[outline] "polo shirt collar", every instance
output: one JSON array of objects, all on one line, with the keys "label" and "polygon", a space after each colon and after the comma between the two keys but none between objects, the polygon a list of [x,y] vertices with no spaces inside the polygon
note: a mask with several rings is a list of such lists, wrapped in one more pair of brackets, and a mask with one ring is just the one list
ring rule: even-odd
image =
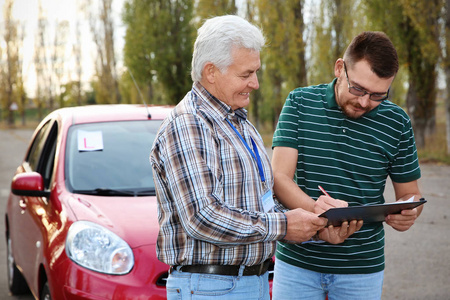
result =
[{"label": "polo shirt collar", "polygon": [[327,107],[330,108],[338,108],[338,105],[335,98],[335,86],[337,79],[336,77],[332,82],[328,84],[325,97],[327,103]]},{"label": "polo shirt collar", "polygon": [[[340,109],[336,101],[335,94],[335,85],[337,81],[336,77],[332,82],[328,84],[326,92],[325,98],[327,105],[328,108],[335,108]],[[377,114],[379,109],[382,104],[382,103],[376,107],[366,114],[363,116],[375,117]]]}]

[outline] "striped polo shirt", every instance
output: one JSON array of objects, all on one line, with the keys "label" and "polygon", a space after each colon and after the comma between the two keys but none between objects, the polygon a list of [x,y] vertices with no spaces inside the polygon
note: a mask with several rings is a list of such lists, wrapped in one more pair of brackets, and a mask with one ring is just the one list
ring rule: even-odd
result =
[{"label": "striped polo shirt", "polygon": [[[273,147],[281,146],[298,149],[298,160],[295,179],[299,187],[314,200],[321,195],[317,185],[322,185],[333,198],[344,200],[351,206],[374,204],[381,204],[385,202],[383,195],[388,175],[395,182],[403,183],[416,180],[421,177],[414,137],[410,119],[403,109],[388,100],[384,101],[377,107],[359,119],[349,119],[342,112],[336,103],[334,89],[336,78],[332,83],[296,89],[290,93],[283,107],[273,139]],[[316,243],[295,244],[278,243],[276,258],[299,267],[322,273],[349,274],[373,273],[384,270],[384,231],[382,223],[366,224],[342,244]],[[390,203],[396,199],[387,199]]]}]

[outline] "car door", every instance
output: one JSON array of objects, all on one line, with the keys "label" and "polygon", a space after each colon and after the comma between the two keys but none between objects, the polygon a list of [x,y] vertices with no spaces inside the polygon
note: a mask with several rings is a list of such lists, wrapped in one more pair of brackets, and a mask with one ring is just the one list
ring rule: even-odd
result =
[{"label": "car door", "polygon": [[[18,203],[20,213],[16,213],[10,225],[12,244],[16,263],[22,270],[25,277],[30,286],[37,284],[36,276],[42,251],[49,227],[46,216],[49,198],[45,197],[27,197],[19,196]],[[49,189],[53,176],[58,126],[56,121],[52,120],[43,125],[35,137],[30,148],[25,160],[22,165],[22,171],[27,172],[35,171],[41,174],[44,180],[45,189]]]}]

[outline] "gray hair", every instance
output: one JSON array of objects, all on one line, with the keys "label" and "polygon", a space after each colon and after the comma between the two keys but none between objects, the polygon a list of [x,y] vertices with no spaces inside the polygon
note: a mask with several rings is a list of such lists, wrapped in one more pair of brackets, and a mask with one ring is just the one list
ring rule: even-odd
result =
[{"label": "gray hair", "polygon": [[238,16],[232,15],[226,15],[208,19],[198,30],[198,34],[194,46],[191,76],[194,82],[202,80],[202,71],[206,63],[211,62],[223,73],[232,63],[232,53],[233,47],[254,50],[260,52],[265,43],[265,39],[261,30],[244,19]]}]

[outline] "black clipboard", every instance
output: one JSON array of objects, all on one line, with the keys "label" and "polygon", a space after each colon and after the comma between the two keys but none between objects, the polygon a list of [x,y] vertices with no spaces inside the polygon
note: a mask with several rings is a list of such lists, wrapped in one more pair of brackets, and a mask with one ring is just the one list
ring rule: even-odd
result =
[{"label": "black clipboard", "polygon": [[407,201],[403,202],[401,201],[390,203],[371,205],[349,207],[337,208],[332,208],[320,215],[320,217],[328,218],[328,222],[327,226],[333,225],[334,226],[340,226],[343,221],[362,220],[366,223],[383,222],[386,216],[392,214],[397,214],[406,209],[412,209],[421,205],[427,202],[423,197],[420,200],[411,202]]}]

